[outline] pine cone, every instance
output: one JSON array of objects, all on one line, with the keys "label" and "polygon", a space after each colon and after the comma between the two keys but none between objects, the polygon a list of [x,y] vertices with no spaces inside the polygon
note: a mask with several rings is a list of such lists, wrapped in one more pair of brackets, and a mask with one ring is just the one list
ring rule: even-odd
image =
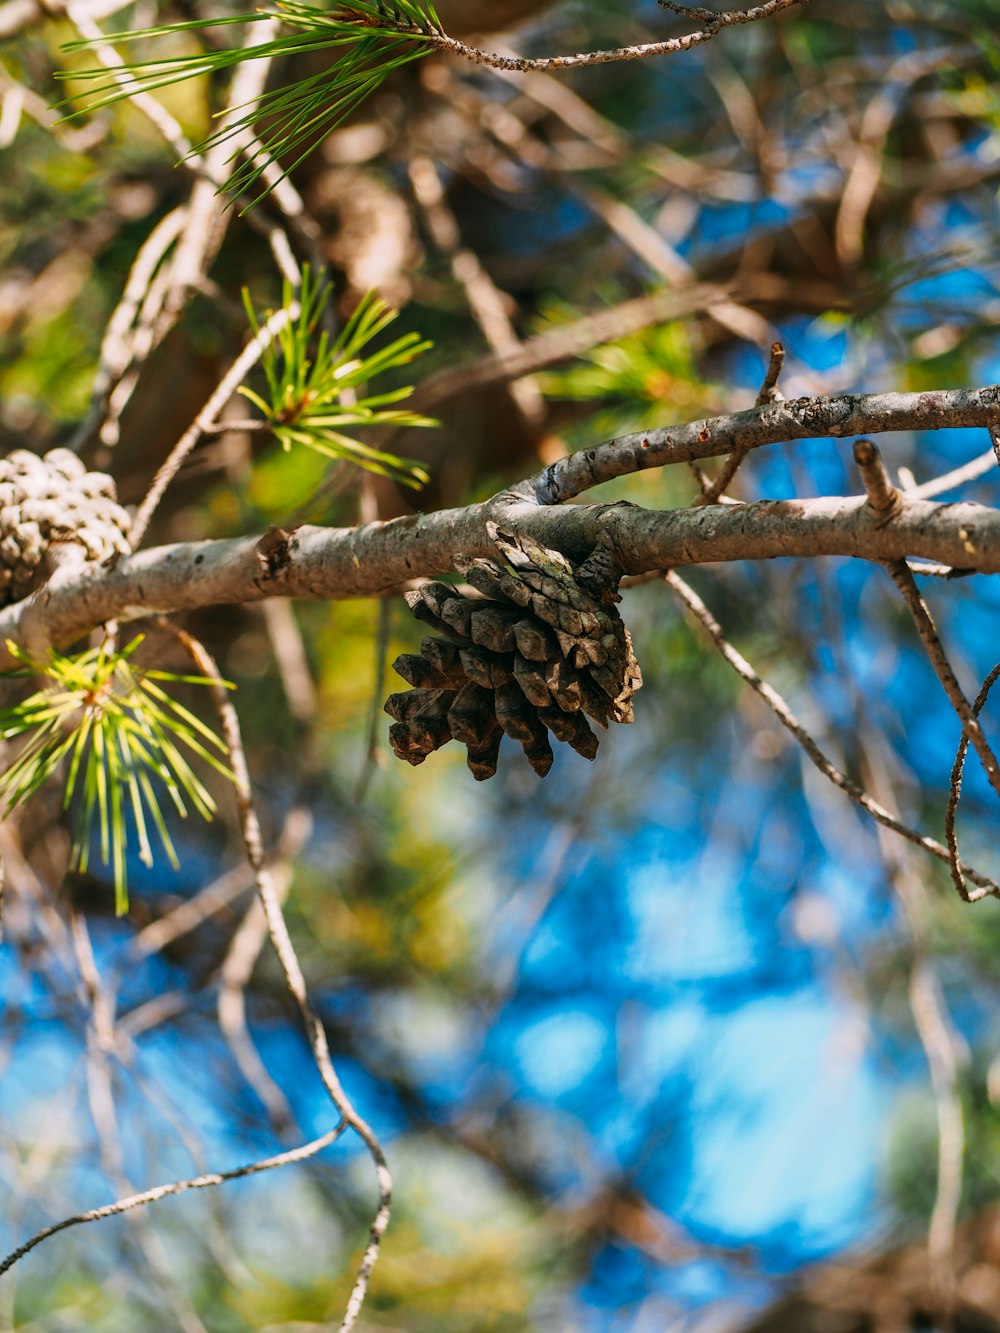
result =
[{"label": "pine cone", "polygon": [[30,592],[35,572],[50,544],[56,541],[76,540],[86,548],[88,559],[97,562],[128,551],[129,514],[116,503],[115,481],[104,473],[88,472],[82,461],[69,450],[55,448],[41,457],[26,450],[15,450],[0,462],[0,605],[19,600]]},{"label": "pine cone", "polygon": [[389,738],[397,756],[416,766],[453,738],[468,748],[468,766],[478,781],[494,775],[502,734],[519,741],[535,773],[544,777],[554,761],[549,734],[592,761],[600,744],[585,715],[602,724],[633,721],[632,695],[643,683],[628,632],[616,608],[619,572],[609,545],[601,545],[577,570],[560,552],[547,549],[530,537],[506,533],[489,523],[489,533],[505,563],[457,556],[455,565],[481,596],[469,597],[442,583],[428,583],[405,597],[415,617],[440,632],[423,640],[420,653],[400,655],[393,667],[414,689],[390,696],[384,708],[395,720]]}]

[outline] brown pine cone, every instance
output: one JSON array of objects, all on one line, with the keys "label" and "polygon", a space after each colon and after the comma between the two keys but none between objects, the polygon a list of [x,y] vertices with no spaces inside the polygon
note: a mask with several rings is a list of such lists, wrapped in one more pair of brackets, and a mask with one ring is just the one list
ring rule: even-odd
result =
[{"label": "brown pine cone", "polygon": [[405,596],[415,617],[439,632],[423,640],[419,654],[401,654],[393,667],[414,689],[388,697],[384,710],[395,719],[389,737],[396,755],[414,765],[454,738],[469,749],[468,766],[478,781],[496,773],[499,743],[504,732],[519,742],[536,774],[545,776],[553,762],[550,734],[592,760],[599,744],[586,716],[602,724],[633,721],[632,695],[642,682],[629,634],[615,606],[620,575],[609,547],[602,545],[576,570],[564,555],[544,547],[530,537],[508,533],[491,524],[487,528],[504,562],[456,557],[456,566],[480,596],[468,597],[446,584],[430,583]]},{"label": "brown pine cone", "polygon": [[74,540],[84,545],[89,560],[102,561],[129,551],[128,534],[131,518],[116,502],[115,480],[105,474],[87,471],[82,461],[69,450],[57,448],[40,457],[26,450],[16,449],[0,461],[0,605],[16,601],[30,592],[35,574],[49,545],[56,541]]}]

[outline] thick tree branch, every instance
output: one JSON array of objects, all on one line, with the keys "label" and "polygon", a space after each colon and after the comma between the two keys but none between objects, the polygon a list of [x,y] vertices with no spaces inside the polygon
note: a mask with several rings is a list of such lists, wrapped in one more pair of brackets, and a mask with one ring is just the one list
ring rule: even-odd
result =
[{"label": "thick tree branch", "polygon": [[[44,618],[48,639],[65,645],[108,620],[130,621],[158,612],[168,613],[224,603],[248,603],[275,596],[339,599],[385,594],[416,577],[439,575],[454,569],[454,555],[496,556],[485,527],[487,519],[499,520],[580,561],[595,548],[601,532],[608,532],[626,574],[700,563],[792,557],[845,556],[888,562],[915,555],[958,568],[987,573],[1000,572],[1000,511],[971,503],[944,504],[904,500],[891,519],[875,512],[865,497],[835,497],[650,511],[629,504],[543,507],[508,491],[483,504],[339,530],[305,526],[289,533],[274,529],[263,537],[185,543],[137,552],[110,570],[90,568],[34,595],[33,616]],[[22,641],[29,601],[0,610],[0,641]],[[0,667],[11,663],[4,651]]]},{"label": "thick tree branch", "polygon": [[[495,553],[486,530],[487,519],[499,519],[582,561],[606,531],[614,543],[625,575],[705,562],[839,555],[887,562],[918,556],[959,571],[1000,572],[1000,511],[969,503],[942,505],[900,494],[898,506],[885,513],[860,496],[720,505],[656,512],[629,505],[559,505],[602,482],[655,466],[739,452],[777,441],[943,427],[996,427],[1000,422],[1000,384],[975,389],[806,398],[772,403],[732,415],[623,436],[555,462],[539,474],[483,504],[345,529],[300,528],[240,539],[188,543],[135,553],[110,570],[90,568],[38,590],[30,610],[22,603],[0,610],[0,640],[22,643],[32,617],[44,624],[48,642],[64,646],[109,620],[125,621],[223,603],[247,603],[273,596],[332,599],[382,595],[415,578],[452,571],[456,553],[488,557]],[[213,424],[206,406],[192,428],[201,432]],[[0,669],[12,663],[0,649]]]}]

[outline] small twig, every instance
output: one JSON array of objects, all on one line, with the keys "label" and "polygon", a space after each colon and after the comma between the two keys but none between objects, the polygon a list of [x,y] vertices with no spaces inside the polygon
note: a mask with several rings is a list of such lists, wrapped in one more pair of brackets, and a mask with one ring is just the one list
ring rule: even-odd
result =
[{"label": "small twig", "polygon": [[[667,286],[674,289],[696,281],[695,269],[665,241],[658,230],[639,216],[630,206],[594,187],[575,182],[571,178],[560,183],[595,212],[644,264],[666,281]],[[706,314],[728,331],[745,340],[756,341],[769,336],[772,325],[758,313],[726,296],[722,296],[706,306]]]},{"label": "small twig", "polygon": [[777,386],[785,355],[785,349],[780,342],[776,341],[771,344],[769,364],[755,403],[757,407],[780,400],[783,396]]},{"label": "small twig", "polygon": [[[712,481],[702,468],[693,460],[687,460],[686,465],[699,487],[699,499],[695,500],[693,504],[706,503],[705,498],[712,489]],[[651,577],[659,577],[659,571],[652,571]]]},{"label": "small twig", "polygon": [[[522,349],[507,308],[508,298],[498,288],[476,253],[463,243],[458,222],[448,203],[435,163],[425,154],[415,153],[409,161],[408,172],[413,192],[435,245],[449,259],[452,275],[463,291],[471,313],[493,352],[499,355],[516,354]],[[516,409],[528,423],[536,425],[545,417],[546,405],[537,383],[531,376],[510,381],[506,387]]]},{"label": "small twig", "polygon": [[252,888],[252,881],[246,866],[240,865],[229,870],[190,899],[185,900],[172,910],[157,918],[138,932],[129,942],[128,957],[133,960],[162,951],[177,939],[192,931],[228,906],[235,899]]},{"label": "small twig", "polygon": [[[231,159],[243,151],[253,156],[259,152],[259,144],[249,129],[240,129],[238,123],[245,105],[256,102],[263,95],[271,63],[270,59],[247,59],[238,65],[229,91],[230,103],[215,132],[213,145],[203,156],[195,152],[187,155],[186,164],[198,177],[188,202],[189,223],[174,256],[171,287],[165,305],[165,322],[172,327],[176,323],[191,293],[197,290],[221,245],[234,214],[219,197],[226,183]],[[282,226],[252,212],[247,215],[249,224],[266,236],[279,269],[294,288],[301,284],[301,274]],[[273,18],[250,26],[244,46],[247,51],[274,38],[279,23]],[[290,205],[283,189],[274,200],[285,211]]]},{"label": "small twig", "polygon": [[190,1004],[190,994],[182,990],[172,990],[159,993],[154,997],[123,1013],[117,1024],[117,1032],[124,1041],[132,1042],[136,1037],[163,1025],[183,1014]]},{"label": "small twig", "polygon": [[415,410],[428,411],[461,394],[506,383],[581,355],[601,343],[617,341],[652,324],[695,314],[705,309],[718,298],[720,288],[700,284],[682,288],[662,288],[647,296],[638,297],[582,317],[566,325],[558,325],[522,342],[518,351],[501,354],[493,353],[455,368],[439,371],[417,389],[410,401]]},{"label": "small twig", "polygon": [[214,424],[219,413],[270,344],[283,328],[300,313],[297,301],[270,316],[258,333],[244,349],[221,380],[195,420],[174,447],[155,475],[147,493],[137,510],[133,522],[130,537],[134,549],[138,546],[163,495],[185,460],[206,432],[206,428]]},{"label": "small twig", "polygon": [[[708,484],[702,484],[700,495],[693,505],[698,506],[714,504],[724,497],[742,464],[750,452],[750,446],[738,444],[728,456],[717,478]],[[783,396],[776,387],[786,353],[782,344],[776,341],[771,344],[769,364],[755,403],[758,408],[774,402],[783,400]]]},{"label": "small twig", "polygon": [[[948,491],[955,490],[995,470],[997,464],[996,447],[992,447],[959,467],[923,483],[907,489],[907,498],[918,499],[932,498]],[[994,428],[990,427],[991,443],[994,438]]]},{"label": "small twig", "polygon": [[[204,156],[193,150],[174,117],[150,94],[132,90],[136,79],[79,0],[64,5],[65,11],[122,88],[153,123],[182,162],[197,178],[190,198],[183,208],[183,227],[169,265],[139,292],[149,289],[129,336],[130,303],[124,298],[115,316],[120,324],[108,330],[120,346],[105,342],[90,414],[74,435],[73,448],[83,448],[103,414],[100,437],[107,448],[117,444],[119,418],[136,385],[140,366],[179,319],[191,295],[198,290],[212,259],[221,245],[231,214],[219,203],[218,194],[225,182],[227,162],[232,153],[246,152],[252,159],[261,149],[249,128],[237,131],[233,142],[218,144]],[[315,228],[293,186],[281,178],[280,167],[271,163],[264,172],[277,204],[308,247],[315,251]],[[241,105],[262,95],[270,61],[247,61],[238,69],[230,92],[234,105],[225,115],[219,133],[238,119]],[[295,288],[301,283],[301,272],[283,227],[255,214],[248,215],[250,225],[265,235],[281,273]],[[272,37],[277,25],[274,21],[254,26],[247,38],[251,47]],[[144,263],[145,246],[136,265]],[[142,274],[133,274],[137,286]]]},{"label": "small twig", "polygon": [[[727,458],[718,476],[706,485],[702,485],[701,493],[693,503],[694,507],[715,504],[725,499],[724,495],[750,451],[749,446],[738,446]],[[697,467],[692,461],[691,465],[693,472]]]},{"label": "small twig", "polygon": [[853,456],[860,473],[871,508],[881,515],[891,517],[901,506],[902,498],[900,493],[890,480],[878,449],[871,440],[862,439],[855,442],[853,449]]},{"label": "small twig", "polygon": [[175,117],[156,98],[136,87],[137,79],[126,68],[126,63],[109,41],[91,15],[81,6],[73,2],[63,5],[64,11],[82,38],[86,40],[101,64],[111,72],[114,79],[133,103],[154,125],[176,155],[178,160],[187,160],[192,154],[192,146]]},{"label": "small twig", "polygon": [[[203,1176],[208,1170],[197,1132],[189,1120],[186,1107],[182,1109],[158,1079],[150,1079],[133,1064],[129,1071],[137,1093],[172,1131],[192,1161],[192,1169]],[[254,1278],[235,1252],[218,1194],[208,1194],[208,1218],[204,1224],[198,1223],[203,1251],[212,1257],[230,1285],[243,1288],[253,1283]],[[119,1020],[118,1032],[126,1037],[123,1020]]]},{"label": "small twig", "polygon": [[[266,923],[259,902],[254,899],[232,938],[218,974],[219,983],[217,1009],[220,1028],[242,1074],[265,1108],[272,1127],[279,1137],[288,1138],[295,1126],[295,1118],[285,1093],[269,1073],[251,1035],[246,1017],[246,991],[267,935]],[[311,834],[313,823],[307,811],[295,806],[287,815],[278,846],[274,869],[275,888],[282,903],[291,885],[291,860],[302,849]]]},{"label": "small twig", "polygon": [[334,1142],[344,1131],[347,1126],[343,1123],[311,1142],[280,1154],[225,1172],[208,1174],[151,1188],[103,1206],[74,1215],[42,1230],[12,1252],[0,1262],[0,1276],[45,1240],[58,1233],[71,1227],[121,1214],[164,1198],[191,1190],[209,1187],[306,1160],[320,1152]]},{"label": "small twig", "polygon": [[315,722],[318,707],[316,686],[301,628],[296,617],[294,605],[288,598],[268,598],[260,605],[289,712],[304,730],[308,755],[309,730]]},{"label": "small twig", "polygon": [[70,151],[83,154],[91,151],[106,138],[110,128],[109,122],[96,118],[84,128],[71,129],[64,125],[57,114],[42,97],[13,77],[9,69],[0,64],[0,148],[8,148],[13,144],[22,116],[27,116],[51,134],[55,141]]},{"label": "small twig", "polygon": [[[731,477],[725,479],[725,469],[714,482],[694,460],[688,460],[686,465],[699,486],[699,495],[692,502],[692,508],[715,503],[726,505],[735,505],[743,503],[719,492],[719,482],[725,480],[727,486]],[[649,578],[660,578],[660,570],[650,572]],[[747,455],[742,451],[739,455],[739,463]],[[735,475],[736,467],[732,473]]]},{"label": "small twig", "polygon": [[[143,323],[137,323],[154,275],[171,247],[183,231],[187,220],[187,208],[179,205],[160,220],[143,243],[131,267],[122,296],[107,325],[102,339],[90,410],[70,441],[70,447],[77,451],[86,443],[106,412],[110,395],[128,368],[137,362],[137,343]],[[112,444],[117,441],[117,417],[103,421],[101,428],[102,443]],[[150,349],[153,339],[145,339]]]},{"label": "small twig", "polygon": [[225,435],[231,433],[265,433],[274,430],[271,422],[258,419],[228,419],[213,422],[203,427],[201,433],[205,436]]},{"label": "small twig", "polygon": [[835,252],[845,272],[854,271],[864,255],[865,223],[880,181],[886,140],[898,112],[898,82],[887,72],[886,84],[867,105],[862,116],[857,140],[852,146],[851,163],[841,190],[834,230]]},{"label": "small twig", "polygon": [[964,732],[974,747],[994,791],[1000,797],[1000,763],[989,744],[974,712],[960,686],[948,659],[935,627],[928,608],[905,561],[885,561],[885,567],[903,595],[929,659],[951,704],[962,723]]},{"label": "small twig", "polygon": [[324,1025],[312,1008],[302,970],[281,908],[280,899],[265,853],[261,831],[252,800],[252,789],[237,715],[214,658],[196,638],[160,617],[158,623],[179,640],[202,674],[212,681],[211,691],[233,772],[239,816],[247,857],[255,873],[259,901],[267,923],[268,932],[291,995],[297,1007],[307,1035],[318,1072],[329,1097],[341,1117],[341,1127],[351,1127],[365,1143],[374,1164],[379,1198],[378,1206],[339,1333],[352,1333],[366,1296],[370,1278],[391,1213],[392,1182],[384,1151],[375,1133],[355,1109],[343,1089],[334,1068]]},{"label": "small twig", "polygon": [[[692,32],[676,38],[626,47],[551,57],[533,58],[503,56],[472,47],[442,32],[429,31],[424,36],[424,41],[438,49],[448,51],[475,64],[486,65],[495,69],[519,72],[556,70],[643,59],[690,50],[711,40],[727,27],[758,22],[794,6],[807,4],[810,0],[768,0],[766,3],[743,10],[714,13],[702,20],[703,26]],[[411,31],[410,26],[388,21],[371,25],[387,31]],[[692,11],[690,16],[699,21],[699,11]]]},{"label": "small twig", "polygon": [[[246,1014],[246,991],[267,936],[267,924],[259,901],[254,898],[233,936],[219,972],[217,1014],[220,1028],[241,1073],[265,1109],[270,1125],[279,1139],[287,1140],[295,1126],[295,1116],[283,1090],[270,1074],[249,1031]],[[284,899],[290,885],[290,875],[286,873],[275,884],[280,901]]]},{"label": "small twig", "polygon": [[[970,898],[959,858],[955,821],[960,794],[965,760],[969,742],[968,735],[962,732],[950,777],[948,802],[945,815],[945,836],[950,855],[950,864],[953,881],[960,896],[968,903]],[[987,676],[972,706],[972,716],[978,718],[992,687],[1000,676],[1000,663]]]},{"label": "small twig", "polygon": [[[902,823],[833,764],[794,715],[783,697],[760,677],[749,663],[727,639],[720,625],[694,590],[673,571],[668,571],[663,578],[702,625],[725,659],[761,698],[782,724],[796,739],[815,766],[837,787],[881,824],[942,861],[949,862],[951,855],[948,848]],[[969,897],[977,899],[989,894],[1000,897],[1000,884],[963,864],[964,875],[983,891]]]},{"label": "small twig", "polygon": [[[271,1076],[252,1038],[246,1018],[246,991],[267,935],[266,923],[259,901],[254,899],[231,940],[218,974],[219,985],[217,1007],[219,1025],[242,1074],[265,1108],[272,1127],[279,1137],[287,1138],[295,1126],[295,1118],[285,1093]],[[283,904],[291,884],[291,860],[305,844],[312,830],[312,820],[307,811],[298,806],[289,812],[280,840],[273,872],[276,892]]]},{"label": "small twig", "polygon": [[967,568],[956,568],[952,566],[936,564],[915,560],[908,560],[907,564],[913,574],[922,576],[942,578],[946,580],[952,580],[969,577],[976,573],[976,570]]}]

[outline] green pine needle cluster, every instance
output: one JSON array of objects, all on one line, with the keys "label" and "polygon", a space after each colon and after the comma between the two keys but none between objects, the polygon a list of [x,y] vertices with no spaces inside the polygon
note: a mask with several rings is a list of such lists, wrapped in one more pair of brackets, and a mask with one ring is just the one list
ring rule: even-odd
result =
[{"label": "green pine needle cluster", "polygon": [[[412,394],[412,385],[373,395],[364,387],[384,372],[407,364],[432,346],[413,331],[372,352],[365,352],[367,347],[397,316],[375,293],[368,293],[335,339],[319,327],[330,293],[329,285],[313,279],[307,267],[297,293],[286,283],[283,298],[286,309],[296,299],[301,310],[266,348],[260,360],[267,384],[266,397],[244,386],[238,390],[262,412],[285,451],[301,444],[333,459],[345,460],[415,488],[427,483],[429,473],[417,462],[379,451],[344,433],[352,427],[431,427],[439,424],[431,418],[389,407]],[[244,291],[247,313],[255,333],[260,333],[261,325]]]},{"label": "green pine needle cluster", "polygon": [[[134,81],[125,88],[102,67],[65,73],[63,77],[95,83],[88,111],[118,102],[138,92],[151,92],[198,75],[219,73],[249,60],[293,57],[324,49],[338,50],[338,58],[328,67],[265,94],[259,101],[196,147],[198,154],[252,126],[258,132],[263,152],[234,167],[226,188],[236,195],[253,190],[271,161],[281,160],[284,175],[293,170],[327,134],[357,109],[395,69],[430,52],[429,38],[442,32],[431,0],[355,0],[324,9],[295,0],[276,0],[275,9],[224,18],[181,22],[111,35],[110,40],[133,42],[221,26],[277,19],[290,30],[258,45],[240,46],[128,63],[123,67]],[[93,41],[68,43],[66,50],[87,49]],[[249,207],[269,192],[270,185],[245,206]]]},{"label": "green pine needle cluster", "polygon": [[220,757],[227,747],[201,720],[172,698],[156,682],[215,683],[203,678],[132,666],[130,659],[142,641],[140,634],[121,652],[104,646],[71,657],[53,652],[47,662],[36,661],[10,640],[6,649],[26,669],[9,675],[42,677],[46,685],[19,703],[0,709],[0,739],[29,738],[0,779],[0,799],[3,815],[23,804],[66,762],[64,810],[77,803],[71,868],[86,872],[96,825],[102,863],[113,868],[117,914],[128,910],[126,860],[131,812],[141,862],[153,865],[152,830],[175,869],[180,866],[161,803],[165,792],[176,814],[186,818],[189,806],[208,821],[214,817],[217,805],[192,768],[181,745],[231,780],[232,774]]}]

